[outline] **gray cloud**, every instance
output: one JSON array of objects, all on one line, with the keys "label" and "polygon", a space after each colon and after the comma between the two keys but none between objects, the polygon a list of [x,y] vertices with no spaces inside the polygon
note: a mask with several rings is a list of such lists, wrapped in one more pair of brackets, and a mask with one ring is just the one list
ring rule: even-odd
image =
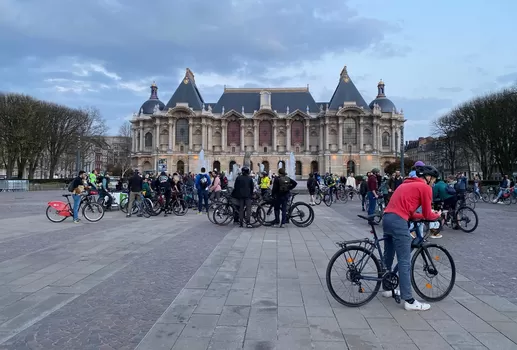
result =
[{"label": "gray cloud", "polygon": [[459,87],[439,87],[438,90],[444,92],[459,92],[463,91],[463,88]]},{"label": "gray cloud", "polygon": [[513,83],[517,83],[517,72],[507,74],[498,76],[496,79],[497,82],[503,84]]},{"label": "gray cloud", "polygon": [[383,41],[385,34],[398,31],[398,25],[361,17],[342,0],[327,0],[323,6],[308,0],[295,1],[289,0],[279,2],[275,0],[221,0],[217,1],[185,0],[144,2],[135,0],[95,0],[85,1],[55,0],[51,3],[37,0],[20,1],[16,0],[3,0],[0,4],[0,38],[5,44],[0,60],[35,54],[50,57],[67,55],[98,58],[110,62],[124,58],[124,66],[120,66],[120,73],[133,72],[145,69],[163,73],[166,68],[192,66],[199,72],[215,71],[226,73],[245,66],[248,74],[258,74],[271,65],[293,64],[297,61],[316,59],[326,52],[361,51],[376,45],[387,55],[400,55],[398,51]]}]

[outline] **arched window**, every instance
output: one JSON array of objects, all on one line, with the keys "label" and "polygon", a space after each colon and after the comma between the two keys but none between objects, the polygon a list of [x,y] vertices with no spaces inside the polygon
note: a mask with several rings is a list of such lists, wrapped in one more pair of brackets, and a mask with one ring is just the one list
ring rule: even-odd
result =
[{"label": "arched window", "polygon": [[[230,161],[229,166],[228,172],[231,173],[233,172],[233,166],[237,163],[234,161]],[[238,174],[234,174],[235,177]]]},{"label": "arched window", "polygon": [[184,162],[181,160],[180,159],[177,163],[177,173],[180,174],[184,174]]},{"label": "arched window", "polygon": [[373,145],[373,138],[372,131],[369,129],[364,129],[363,134],[363,138],[365,146],[366,145]]},{"label": "arched window", "polygon": [[304,125],[302,121],[297,120],[292,122],[291,127],[291,145],[300,144],[298,145],[303,145],[304,141]]},{"label": "arched window", "polygon": [[343,126],[343,142],[346,144],[353,144],[353,145],[357,144],[357,132],[356,123],[354,119],[350,118],[346,118],[344,121]]},{"label": "arched window", "polygon": [[262,164],[264,167],[264,171],[267,173],[269,173],[269,162],[267,161],[263,161]]},{"label": "arched window", "polygon": [[286,169],[286,166],[285,161],[281,160],[280,162],[279,160],[277,167],[278,169],[283,168],[287,173],[288,169]]},{"label": "arched window", "polygon": [[300,176],[302,175],[302,162],[300,161],[296,161],[295,166],[295,175]]},{"label": "arched window", "polygon": [[241,141],[240,136],[240,123],[237,121],[231,121],[228,123],[227,130],[227,144],[229,145],[233,144],[238,145],[240,145]]},{"label": "arched window", "polygon": [[387,147],[389,148],[391,144],[391,138],[389,133],[388,132],[384,132],[382,135],[382,145],[383,147]]},{"label": "arched window", "polygon": [[355,174],[355,162],[351,160],[347,162],[347,175],[351,175],[349,174],[353,173]]},{"label": "arched window", "polygon": [[312,161],[311,164],[311,171],[312,173],[319,172],[319,165],[317,161]]},{"label": "arched window", "polygon": [[260,145],[272,145],[272,127],[271,122],[267,120],[264,120],[260,122],[259,127],[259,141]]},{"label": "arched window", "polygon": [[151,132],[147,132],[145,135],[144,147],[147,148],[152,147],[153,145],[153,136]]},{"label": "arched window", "polygon": [[176,122],[176,144],[188,144],[189,142],[189,127],[188,120],[183,118],[182,119],[178,119]]},{"label": "arched window", "polygon": [[213,167],[211,168],[215,171],[221,172],[220,163],[220,162],[216,160],[216,161],[213,162]]}]

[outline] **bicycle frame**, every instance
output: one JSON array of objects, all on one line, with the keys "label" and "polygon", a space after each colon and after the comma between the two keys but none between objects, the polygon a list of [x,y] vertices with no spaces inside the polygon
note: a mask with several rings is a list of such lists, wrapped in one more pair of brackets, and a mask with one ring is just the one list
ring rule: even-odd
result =
[{"label": "bicycle frame", "polygon": [[[73,206],[71,202],[70,201],[70,196],[66,196],[65,199],[66,197],[67,202],[61,201],[52,201],[48,202],[48,205],[56,209],[58,215],[60,216],[69,217],[73,216]],[[85,195],[81,195],[81,199],[79,207],[80,209],[86,201],[88,204],[90,201],[90,196],[96,195],[95,191],[94,193],[89,194]]]}]

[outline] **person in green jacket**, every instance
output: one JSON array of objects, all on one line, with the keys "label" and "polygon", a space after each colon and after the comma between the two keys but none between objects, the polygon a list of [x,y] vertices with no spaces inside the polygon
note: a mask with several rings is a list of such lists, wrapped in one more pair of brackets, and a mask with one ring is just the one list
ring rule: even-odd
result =
[{"label": "person in green jacket", "polygon": [[433,202],[443,202],[445,207],[454,210],[456,207],[457,199],[455,194],[450,193],[448,189],[450,186],[441,179],[438,179],[433,187]]}]

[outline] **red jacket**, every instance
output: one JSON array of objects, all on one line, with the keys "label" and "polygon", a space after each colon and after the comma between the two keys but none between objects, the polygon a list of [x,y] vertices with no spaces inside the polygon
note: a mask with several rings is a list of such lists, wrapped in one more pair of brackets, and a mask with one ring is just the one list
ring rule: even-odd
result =
[{"label": "red jacket", "polygon": [[[423,179],[417,178],[407,178],[394,192],[384,212],[385,213],[393,213],[408,221],[410,218],[415,219],[436,220],[441,216],[432,211],[432,188]],[[422,208],[422,214],[414,212],[421,206]]]}]

